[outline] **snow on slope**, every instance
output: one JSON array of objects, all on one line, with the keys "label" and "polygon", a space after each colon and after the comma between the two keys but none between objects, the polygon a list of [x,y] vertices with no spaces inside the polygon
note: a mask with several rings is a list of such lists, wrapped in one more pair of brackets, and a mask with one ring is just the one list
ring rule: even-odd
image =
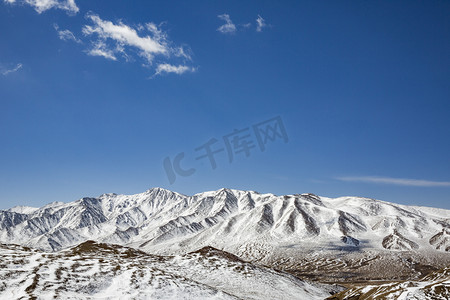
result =
[{"label": "snow on slope", "polygon": [[256,266],[242,261],[228,253],[210,248],[182,256],[168,257],[152,255],[136,250],[115,245],[104,244],[88,241],[73,248],[55,253],[47,253],[12,245],[0,245],[0,299],[32,298],[36,299],[206,299],[323,299],[331,294],[343,290],[335,286],[307,283],[287,274]]},{"label": "snow on slope", "polygon": [[279,196],[248,191],[224,189],[187,196],[159,188],[154,188],[140,194],[128,195],[104,194],[97,198],[85,198],[69,203],[54,203],[38,209],[14,209],[0,212],[0,242],[34,247],[48,251],[55,251],[76,245],[88,239],[130,246],[158,254],[182,254],[207,246],[211,246],[231,252],[245,258],[260,259],[290,249],[302,248],[346,250],[406,250],[444,253],[450,250],[450,210],[405,206],[372,199],[353,197],[329,198],[308,194]]},{"label": "snow on slope", "polygon": [[38,208],[26,206],[16,206],[14,207],[7,210],[7,211],[16,213],[25,214],[30,214],[38,210]]}]

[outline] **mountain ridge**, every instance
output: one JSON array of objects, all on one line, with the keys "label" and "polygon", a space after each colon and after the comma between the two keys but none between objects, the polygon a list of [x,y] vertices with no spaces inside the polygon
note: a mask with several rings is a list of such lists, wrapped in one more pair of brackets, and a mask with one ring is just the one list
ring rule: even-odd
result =
[{"label": "mountain ridge", "polygon": [[[152,225],[143,223],[163,223],[159,228],[162,234],[166,234],[174,226],[182,231],[198,228],[209,228],[222,222],[228,222],[229,226],[225,231],[229,231],[233,224],[243,213],[254,212],[255,217],[252,221],[256,231],[262,233],[269,228],[276,229],[283,226],[286,233],[294,232],[300,227],[307,236],[321,235],[321,231],[330,232],[334,226],[341,235],[340,239],[357,242],[351,234],[369,231],[368,224],[373,232],[381,228],[392,228],[390,235],[394,238],[403,236],[398,231],[411,225],[418,235],[431,220],[437,229],[433,236],[450,228],[450,211],[444,209],[401,205],[374,199],[358,197],[346,197],[332,198],[322,197],[309,193],[278,196],[270,193],[263,194],[253,191],[244,191],[224,188],[214,191],[203,192],[188,196],[158,187],[149,189],[143,193],[131,195],[120,195],[113,193],[103,194],[98,197],[85,197],[69,203],[54,202],[39,208],[21,206],[1,211],[0,228],[8,227],[10,232],[13,227],[26,222],[25,228],[21,228],[21,232],[29,231],[33,236],[51,232],[54,228],[79,229],[89,227],[91,232],[99,224],[114,222],[118,230],[129,230],[138,226],[146,228]],[[331,206],[342,207],[333,211],[337,214],[327,221],[329,226],[324,229],[324,224],[318,224],[319,219],[330,213]],[[369,224],[360,218],[364,217],[383,216],[376,218],[377,222]],[[161,220],[160,214],[172,213],[166,220]],[[17,240],[5,238],[3,233],[1,241],[18,242]],[[203,217],[199,222],[191,222]],[[414,219],[410,225],[406,223]],[[353,209],[341,208],[347,206]],[[24,242],[19,240],[19,245]]]}]

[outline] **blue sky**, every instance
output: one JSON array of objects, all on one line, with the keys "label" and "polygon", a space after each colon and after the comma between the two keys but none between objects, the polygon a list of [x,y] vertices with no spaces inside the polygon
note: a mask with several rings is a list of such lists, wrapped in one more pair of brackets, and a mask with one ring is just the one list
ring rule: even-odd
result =
[{"label": "blue sky", "polygon": [[[22,205],[39,206],[52,201],[69,201],[110,192],[132,194],[157,186],[188,194],[225,187],[283,194],[310,192],[331,197],[352,195],[370,197],[398,203],[450,208],[450,18],[450,1],[211,1],[1,0],[0,12],[0,208]],[[253,126],[276,117],[283,124],[288,141],[279,134],[268,140],[264,151],[259,148]],[[173,163],[179,153],[185,154],[180,163],[181,170],[192,170],[183,175],[172,170],[175,178],[171,184],[163,162]],[[224,150],[214,154],[215,170],[207,158],[196,159],[206,152],[194,150],[211,141],[211,148]],[[233,145],[231,163],[224,139],[235,131],[240,131]]]}]

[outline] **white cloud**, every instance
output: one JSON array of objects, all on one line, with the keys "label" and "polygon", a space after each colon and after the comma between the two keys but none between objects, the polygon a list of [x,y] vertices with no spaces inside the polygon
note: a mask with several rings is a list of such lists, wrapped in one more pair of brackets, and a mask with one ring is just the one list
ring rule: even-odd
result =
[{"label": "white cloud", "polygon": [[54,24],[54,27],[58,34],[58,36],[61,40],[66,41],[73,41],[80,44],[83,43],[80,39],[76,38],[74,34],[69,30],[59,30],[59,26],[56,24]]},{"label": "white cloud", "polygon": [[174,73],[179,75],[188,72],[193,72],[197,70],[195,68],[183,65],[179,65],[177,66],[165,63],[163,64],[159,64],[156,69],[155,75],[159,75],[165,73]]},{"label": "white cloud", "polygon": [[[101,49],[105,52],[114,53],[123,51],[125,46],[138,51],[140,56],[146,59],[150,65],[155,55],[164,55],[166,56],[170,54],[170,49],[167,42],[165,33],[158,29],[155,24],[149,23],[146,27],[150,34],[145,36],[139,36],[138,32],[133,28],[120,22],[116,24],[110,21],[102,20],[99,16],[90,14],[86,17],[93,22],[93,26],[89,25],[85,25],[82,30],[86,36],[90,36],[95,35],[97,39],[94,42],[94,47],[92,52],[97,52],[99,44],[102,45]],[[106,42],[112,42],[113,44],[108,47]],[[112,55],[107,56],[112,57]]]},{"label": "white cloud", "polygon": [[109,49],[108,48],[104,42],[100,41],[99,41],[95,43],[91,49],[87,51],[88,54],[92,56],[99,56],[103,57],[107,59],[116,61],[117,59],[115,55],[113,50]]},{"label": "white cloud", "polygon": [[190,49],[186,50],[186,49],[180,46],[181,47],[175,47],[172,52],[173,52],[175,56],[184,58],[190,61],[192,60],[192,58],[190,52],[191,52]]},{"label": "white cloud", "polygon": [[1,72],[1,74],[5,76],[11,73],[17,72],[19,70],[24,66],[20,63],[18,64],[12,69],[3,69],[2,67]]},{"label": "white cloud", "polygon": [[236,32],[236,27],[231,20],[229,15],[227,14],[221,14],[223,15],[218,15],[218,19],[219,18],[225,21],[226,23],[219,27],[217,30],[218,31],[225,34],[228,33],[232,33]]},{"label": "white cloud", "polygon": [[82,41],[76,38],[73,33],[69,30],[60,30],[62,31],[58,31],[58,35],[61,40],[67,41],[71,40],[76,42],[77,43],[82,43]]},{"label": "white cloud", "polygon": [[[88,14],[86,18],[94,24],[86,25],[81,29],[84,35],[91,38],[91,47],[86,51],[88,55],[105,57],[107,59],[117,61],[118,57],[122,57],[127,61],[134,61],[135,56],[144,60],[143,65],[146,67],[150,67],[156,59],[157,63],[154,76],[166,73],[170,73],[181,74],[195,71],[195,68],[186,66],[185,63],[192,60],[190,48],[181,46],[174,46],[170,40],[166,32],[162,30],[159,26],[153,23],[148,23],[144,25],[140,24],[134,27],[127,25],[120,21],[114,23],[110,21],[101,19],[98,15]],[[182,64],[173,64],[174,60],[178,62]]]},{"label": "white cloud", "polygon": [[12,4],[19,2],[32,6],[39,14],[52,8],[64,10],[70,14],[75,14],[79,12],[79,9],[74,0],[17,0],[19,1],[13,0],[3,0],[6,2]]},{"label": "white cloud", "polygon": [[[238,31],[239,30],[244,30],[249,28],[252,27],[252,23],[247,23],[237,24],[237,26],[232,22],[230,16],[227,14],[222,14],[217,17],[226,22],[216,30],[224,34],[228,34],[226,33],[232,34]],[[257,32],[262,32],[264,27],[268,27],[271,25],[266,23],[265,19],[263,18],[259,15],[257,15],[256,23],[256,27],[255,28]]]},{"label": "white cloud", "polygon": [[258,16],[256,20],[257,25],[256,30],[258,32],[262,32],[262,29],[267,26],[267,25],[264,19],[259,15]]},{"label": "white cloud", "polygon": [[385,177],[369,176],[364,176],[360,177],[341,177],[335,178],[342,181],[360,182],[375,183],[398,185],[409,186],[426,187],[450,187],[450,182],[435,181],[423,180],[414,179],[396,178]]}]

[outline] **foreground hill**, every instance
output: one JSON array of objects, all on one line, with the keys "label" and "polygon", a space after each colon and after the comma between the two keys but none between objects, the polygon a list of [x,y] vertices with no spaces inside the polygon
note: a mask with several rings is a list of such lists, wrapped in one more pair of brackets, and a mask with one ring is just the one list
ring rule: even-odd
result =
[{"label": "foreground hill", "polygon": [[160,256],[152,255],[133,249],[115,245],[87,241],[75,247],[55,253],[47,253],[15,245],[0,245],[0,299],[7,299],[269,299],[323,299],[343,289],[336,286],[305,282],[285,273],[247,263],[228,253],[212,248],[204,248],[196,252],[180,256]]}]

